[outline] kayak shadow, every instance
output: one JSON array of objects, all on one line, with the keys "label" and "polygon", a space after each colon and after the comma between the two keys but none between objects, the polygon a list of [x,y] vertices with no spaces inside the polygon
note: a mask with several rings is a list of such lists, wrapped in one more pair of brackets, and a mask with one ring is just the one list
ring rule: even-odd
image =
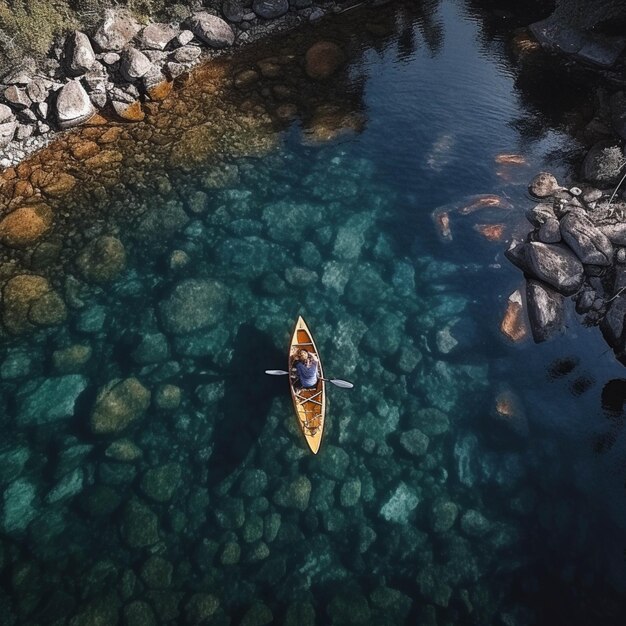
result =
[{"label": "kayak shadow", "polygon": [[283,377],[275,377],[264,374],[265,369],[282,363],[285,359],[285,354],[276,349],[269,335],[259,330],[250,324],[243,324],[238,331],[233,344],[233,357],[225,381],[224,394],[218,410],[219,418],[216,422],[213,434],[213,450],[208,462],[208,481],[211,488],[217,486],[242,466],[253,447],[258,441],[265,426],[274,396],[286,393],[286,383]]}]

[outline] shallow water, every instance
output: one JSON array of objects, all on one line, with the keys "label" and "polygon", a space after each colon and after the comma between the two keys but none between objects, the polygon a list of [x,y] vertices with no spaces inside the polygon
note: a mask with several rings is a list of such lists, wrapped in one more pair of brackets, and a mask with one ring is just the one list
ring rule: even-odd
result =
[{"label": "shallow water", "polygon": [[[233,89],[227,60],[201,70],[138,126],[121,126],[94,178],[84,160],[65,157],[105,146],[102,126],[73,135],[44,156],[78,181],[72,189],[47,200],[54,210],[54,225],[36,247],[3,251],[3,276],[40,272],[65,302],[66,322],[29,334],[7,337],[0,369],[4,433],[0,469],[3,490],[0,611],[5,623],[142,623],[289,624],[524,624],[620,622],[624,576],[623,370],[604,349],[597,329],[584,329],[572,315],[567,335],[551,343],[510,345],[498,330],[509,294],[520,286],[520,275],[503,257],[506,240],[525,229],[526,183],[545,164],[563,174],[572,140],[554,119],[585,97],[574,78],[527,90],[528,79],[511,63],[503,37],[484,37],[488,26],[462,2],[444,1],[423,11],[403,6],[360,17],[348,29],[338,23],[278,51],[279,76]],[[310,457],[294,419],[285,379],[263,376],[264,368],[284,368],[289,334],[298,313],[310,323],[328,375],[354,381],[355,391],[329,388],[328,422],[319,456]],[[350,57],[346,67],[324,84],[307,82],[300,69],[305,48],[318,37],[337,40]],[[111,263],[111,249],[94,256],[115,278],[85,268],[77,251],[103,235],[117,237],[126,251],[124,270]],[[501,224],[503,241],[485,240],[475,226]],[[497,418],[496,398],[503,393],[515,417]],[[499,154],[519,154],[525,165],[498,165]],[[294,103],[293,120],[275,113],[285,98]],[[436,217],[448,214],[451,234],[441,234]],[[131,379],[123,389],[106,396],[105,385]],[[498,194],[500,207],[480,206],[486,194]],[[241,57],[234,70],[254,68],[252,57]]]}]

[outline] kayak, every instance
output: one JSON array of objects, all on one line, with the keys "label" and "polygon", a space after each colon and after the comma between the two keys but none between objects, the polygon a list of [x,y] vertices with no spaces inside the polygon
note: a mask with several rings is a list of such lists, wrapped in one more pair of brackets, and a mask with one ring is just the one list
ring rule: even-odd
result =
[{"label": "kayak", "polygon": [[[322,379],[323,375],[322,363],[313,338],[303,318],[299,316],[290,342],[288,366],[291,395],[298,422],[312,453],[317,454],[320,447],[325,423],[325,383]],[[295,366],[296,355],[300,349],[305,349],[318,357],[318,381],[316,386],[312,388],[300,388]]]}]

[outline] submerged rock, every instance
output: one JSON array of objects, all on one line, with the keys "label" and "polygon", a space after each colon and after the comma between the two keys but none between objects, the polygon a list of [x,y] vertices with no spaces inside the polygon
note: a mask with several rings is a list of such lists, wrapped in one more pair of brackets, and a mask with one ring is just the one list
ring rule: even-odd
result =
[{"label": "submerged rock", "polygon": [[148,470],[144,475],[141,481],[141,488],[145,495],[158,502],[168,502],[173,496],[175,491],[179,484],[182,473],[179,463],[170,463],[160,467]]},{"label": "submerged rock", "polygon": [[74,374],[64,376],[33,380],[28,382],[20,388],[17,394],[18,408],[17,421],[23,425],[41,425],[68,419],[74,415],[76,402],[81,393],[86,389],[88,382],[85,376]]},{"label": "submerged rock", "polygon": [[124,538],[128,545],[132,548],[139,548],[152,545],[159,540],[158,525],[158,519],[155,513],[147,506],[139,500],[133,499],[128,502],[124,510],[121,531]]},{"label": "submerged rock", "polygon": [[143,386],[135,377],[122,380],[113,380],[101,389],[96,399],[95,405],[90,418],[91,428],[95,434],[111,434],[121,432],[133,422],[140,418],[148,407],[150,402],[150,391]]},{"label": "submerged rock", "polygon": [[335,73],[340,66],[345,62],[346,58],[344,52],[336,43],[328,41],[321,41],[316,43],[307,50],[305,57],[305,67],[307,75],[311,78],[317,80],[325,80]]},{"label": "submerged rock", "polygon": [[36,496],[36,490],[34,485],[25,479],[18,479],[7,487],[3,495],[3,509],[2,526],[4,531],[8,533],[25,530],[28,525],[35,517],[37,513],[34,503]]},{"label": "submerged rock", "polygon": [[414,456],[421,456],[425,454],[428,448],[429,442],[429,437],[420,430],[418,429],[413,429],[408,431],[403,432],[400,437],[400,444],[408,453]]},{"label": "submerged rock", "polygon": [[400,524],[404,524],[408,523],[409,517],[412,512],[417,506],[420,500],[419,496],[409,487],[403,482],[401,482],[387,501],[380,509],[380,514],[385,520]]},{"label": "submerged rock", "polygon": [[458,515],[458,508],[456,504],[450,501],[440,500],[435,503],[431,511],[432,527],[435,532],[447,532],[454,524]]},{"label": "submerged rock", "polygon": [[276,492],[274,496],[274,501],[280,506],[287,508],[294,508],[301,511],[305,511],[307,509],[311,492],[311,481],[305,476],[300,476],[291,482],[283,484]]},{"label": "submerged rock", "polygon": [[565,324],[564,299],[562,295],[539,281],[527,280],[527,296],[528,312],[533,338],[536,343],[544,342],[563,332]]},{"label": "submerged rock", "polygon": [[188,600],[185,606],[185,616],[188,624],[193,625],[197,625],[207,623],[210,618],[215,614],[219,607],[219,600],[215,595],[207,593],[196,593]]},{"label": "submerged rock", "polygon": [[77,257],[76,263],[79,271],[85,280],[93,283],[100,284],[112,281],[123,271],[126,265],[126,252],[122,243],[118,238],[111,236],[102,236],[89,242]]},{"label": "submerged rock", "polygon": [[17,248],[27,247],[37,241],[52,226],[52,211],[47,205],[39,203],[31,206],[27,206],[21,207],[7,214],[0,222],[0,242],[10,247]]},{"label": "submerged rock", "polygon": [[220,282],[206,279],[187,279],[176,286],[168,298],[162,301],[159,306],[162,322],[167,332],[174,334],[187,334],[216,324],[225,314],[229,298],[227,290]]}]

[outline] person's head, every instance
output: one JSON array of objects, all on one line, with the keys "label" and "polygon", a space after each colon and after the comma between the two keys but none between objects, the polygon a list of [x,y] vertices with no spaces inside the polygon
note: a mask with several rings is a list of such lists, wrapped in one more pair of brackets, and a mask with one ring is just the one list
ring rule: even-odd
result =
[{"label": "person's head", "polygon": [[298,353],[298,358],[303,362],[308,362],[309,358],[309,352],[305,349],[300,349]]}]

